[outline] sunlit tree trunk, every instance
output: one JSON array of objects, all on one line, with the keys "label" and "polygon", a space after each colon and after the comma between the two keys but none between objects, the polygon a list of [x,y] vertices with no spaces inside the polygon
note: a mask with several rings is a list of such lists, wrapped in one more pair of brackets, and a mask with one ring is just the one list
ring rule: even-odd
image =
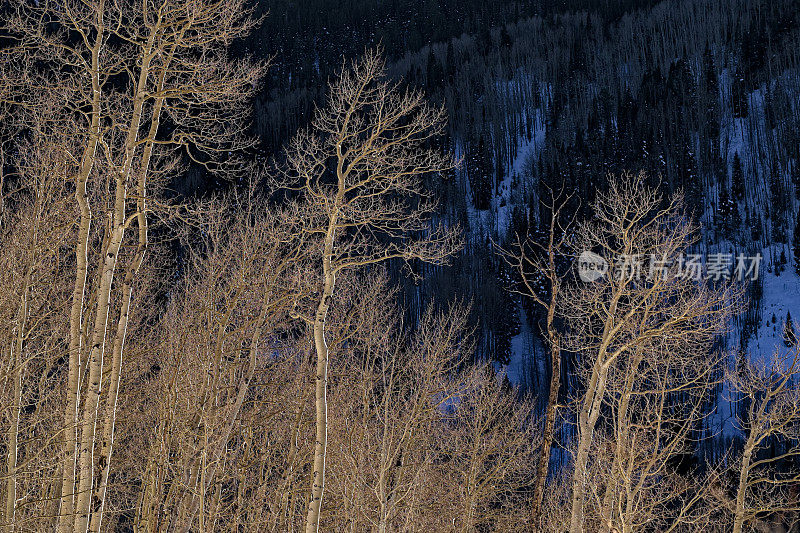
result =
[{"label": "sunlit tree trunk", "polygon": [[[325,472],[325,465],[327,449],[327,380],[329,351],[325,333],[326,319],[334,289],[336,275],[332,268],[332,260],[336,226],[338,213],[334,211],[331,216],[329,225],[325,236],[323,256],[323,282],[322,291],[314,318],[313,328],[314,342],[317,357],[315,383],[316,430],[315,436],[313,470],[312,475],[312,493],[306,523],[306,533],[314,533],[318,530],[321,506],[324,492]],[[337,201],[342,196],[337,193]]]},{"label": "sunlit tree trunk", "polygon": [[[18,444],[22,397],[22,383],[25,364],[22,353],[28,316],[28,296],[31,274],[31,268],[29,267],[23,282],[20,305],[13,331],[15,331],[9,349],[9,364],[12,382],[12,403],[10,407],[9,422],[6,445],[7,449],[6,486],[6,496],[4,522],[8,532],[14,531],[14,527],[17,495],[17,478]],[[32,245],[36,245],[35,238]]]},{"label": "sunlit tree trunk", "polygon": [[91,120],[87,145],[84,150],[76,181],[75,197],[80,213],[80,220],[75,244],[76,270],[70,316],[70,338],[66,404],[64,422],[65,445],[62,469],[61,503],[57,528],[60,533],[69,533],[72,529],[75,505],[76,475],[76,467],[78,448],[78,415],[82,369],[84,299],[88,269],[88,243],[92,220],[92,212],[89,202],[88,181],[94,166],[97,147],[100,140],[100,112],[101,91],[100,76],[100,54],[104,35],[103,17],[104,5],[101,1],[96,14],[96,36],[91,52],[91,68],[89,72],[92,87],[91,110]]},{"label": "sunlit tree trunk", "polygon": [[[316,356],[315,397],[316,423],[311,495],[306,516],[306,533],[318,532],[324,492],[328,421],[327,380],[330,351],[326,336],[326,321],[338,273],[394,259],[415,259],[440,264],[460,246],[456,229],[431,231],[426,222],[435,204],[423,200],[410,207],[401,198],[424,196],[419,179],[422,175],[452,168],[451,158],[428,146],[428,140],[442,128],[444,117],[441,110],[427,106],[419,92],[402,93],[386,81],[384,63],[378,52],[368,52],[364,59],[342,72],[338,80],[331,84],[328,108],[317,112],[311,131],[299,133],[287,153],[288,176],[306,195],[301,208],[317,226],[306,229],[321,249],[321,277],[314,315],[304,319],[312,325]],[[331,185],[326,176],[329,168],[335,168],[335,183]],[[413,232],[424,233],[424,237],[416,239]]]}]

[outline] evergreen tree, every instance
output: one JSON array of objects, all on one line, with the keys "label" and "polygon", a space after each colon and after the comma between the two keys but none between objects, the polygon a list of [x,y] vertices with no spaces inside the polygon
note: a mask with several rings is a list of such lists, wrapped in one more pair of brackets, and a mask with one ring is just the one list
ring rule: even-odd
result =
[{"label": "evergreen tree", "polygon": [[500,46],[502,49],[506,49],[510,50],[512,46],[512,40],[507,30],[506,26],[503,26],[500,31]]},{"label": "evergreen tree", "polygon": [[731,88],[731,103],[733,116],[739,118],[747,118],[749,111],[748,91],[744,75],[740,66],[736,71]]},{"label": "evergreen tree", "polygon": [[492,48],[492,39],[489,26],[483,26],[477,36],[476,41],[476,45],[478,53],[482,56],[487,56]]},{"label": "evergreen tree", "polygon": [[800,275],[800,207],[798,213],[795,219],[795,226],[793,236],[793,255],[794,269],[796,274]]},{"label": "evergreen tree", "polygon": [[705,135],[710,142],[714,143],[717,139],[719,135],[719,123],[720,107],[718,78],[712,54],[710,49],[707,44],[703,54],[702,63],[702,75],[701,79],[702,85],[703,110],[704,116]]},{"label": "evergreen tree", "polygon": [[772,237],[775,242],[782,243],[786,243],[787,209],[788,204],[787,202],[786,193],[777,163],[773,163],[770,169],[769,181],[772,211]]},{"label": "evergreen tree", "polygon": [[[736,373],[740,379],[746,379],[748,371],[748,360],[747,339],[743,337],[736,356]],[[747,420],[747,416],[749,411],[750,399],[748,395],[743,395],[738,401],[734,402],[737,415],[741,420]]]},{"label": "evergreen tree", "polygon": [[800,162],[796,161],[793,165],[791,176],[791,181],[794,187],[795,197],[800,200]]},{"label": "evergreen tree", "polygon": [[741,220],[736,202],[732,200],[728,191],[727,183],[720,184],[719,199],[719,204],[717,212],[718,219],[716,224],[724,239],[733,239],[741,224]]},{"label": "evergreen tree", "polygon": [[763,236],[761,222],[760,218],[751,218],[748,213],[748,217],[746,217],[746,226],[751,228],[751,240],[756,243],[760,243]]},{"label": "evergreen tree", "polygon": [[466,168],[468,177],[472,191],[473,204],[476,209],[483,210],[489,209],[492,192],[492,160],[490,152],[484,140],[484,136],[480,135],[477,142],[470,143],[467,153],[466,162]]},{"label": "evergreen tree", "polygon": [[444,71],[443,67],[434,53],[432,45],[428,47],[429,50],[427,60],[427,70],[426,74],[427,88],[429,93],[434,92],[434,89],[443,85]]},{"label": "evergreen tree", "polygon": [[732,167],[732,187],[731,191],[734,200],[738,202],[743,200],[745,191],[744,179],[742,165],[738,150],[734,155]]},{"label": "evergreen tree", "polygon": [[453,42],[454,41],[450,40],[447,45],[446,54],[446,64],[445,66],[448,83],[453,83],[455,75],[456,70],[456,66],[454,53]]},{"label": "evergreen tree", "polygon": [[508,364],[513,354],[512,338],[520,333],[520,327],[516,300],[510,291],[513,287],[513,275],[506,264],[495,264],[493,270],[497,273],[493,284],[496,288],[493,298],[493,307],[490,311],[493,316],[491,320],[494,345],[493,358],[503,364]]},{"label": "evergreen tree", "polygon": [[784,321],[782,334],[784,343],[787,347],[791,347],[797,344],[797,339],[796,333],[791,315],[788,310],[786,317]]},{"label": "evergreen tree", "polygon": [[683,190],[686,198],[686,202],[693,216],[700,218],[704,207],[703,202],[704,198],[701,180],[697,167],[695,156],[691,149],[689,142],[688,135],[679,153],[679,158],[676,163],[677,179]]}]

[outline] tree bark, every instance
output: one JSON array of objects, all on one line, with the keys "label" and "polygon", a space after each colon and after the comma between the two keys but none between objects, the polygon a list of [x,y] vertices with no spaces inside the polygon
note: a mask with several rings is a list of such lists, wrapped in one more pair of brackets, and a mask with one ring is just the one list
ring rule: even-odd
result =
[{"label": "tree bark", "polygon": [[756,446],[757,432],[755,429],[763,412],[763,406],[767,403],[763,400],[757,409],[751,407],[750,414],[751,423],[755,427],[751,427],[749,435],[744,447],[740,469],[736,499],[736,503],[732,533],[742,533],[745,521],[746,507],[746,496],[749,480],[752,457],[753,452]]},{"label": "tree bark", "polygon": [[600,413],[600,409],[605,391],[605,381],[607,370],[599,361],[595,366],[594,371],[586,392],[584,404],[579,415],[578,426],[578,448],[576,455],[573,476],[573,488],[570,528],[570,533],[582,533],[583,529],[586,476],[586,470],[588,462],[588,454],[592,439],[594,428]]},{"label": "tree bark", "polygon": [[732,533],[742,533],[745,516],[745,499],[749,475],[750,463],[753,449],[750,442],[748,442],[743,454],[742,465],[740,471],[736,503],[734,522]]},{"label": "tree bark", "polygon": [[[119,222],[120,218],[109,212],[110,239],[103,255],[102,271],[98,291],[98,298],[87,370],[88,378],[86,394],[80,428],[80,446],[78,460],[78,487],[75,508],[74,533],[85,533],[88,529],[92,503],[91,499],[94,476],[94,451],[98,408],[101,391],[106,332],[110,308],[112,283],[118,255],[124,234],[123,225]],[[118,195],[125,194],[120,191]]]},{"label": "tree bark", "polygon": [[[625,381],[625,387],[621,395],[617,417],[616,438],[616,445],[609,478],[607,482],[600,512],[601,523],[600,533],[608,533],[612,526],[612,514],[615,502],[615,493],[617,489],[616,477],[622,468],[623,448],[628,441],[628,411],[634,385],[635,369],[639,367],[640,358],[635,358],[631,367],[634,371],[629,371]],[[631,502],[629,498],[625,503],[629,506]]]},{"label": "tree bark", "polygon": [[[117,401],[122,363],[122,355],[128,324],[133,291],[133,283],[144,260],[148,245],[148,231],[146,195],[147,176],[152,153],[153,142],[160,123],[160,116],[163,105],[163,98],[159,98],[155,103],[149,131],[148,141],[145,147],[139,171],[137,187],[137,203],[138,247],[133,260],[127,270],[122,289],[122,301],[112,353],[112,366],[109,382],[109,391],[107,399],[101,448],[98,463],[100,469],[94,488],[94,498],[100,507],[92,513],[89,529],[92,533],[99,533],[102,519],[113,447]],[[144,61],[142,75],[140,79],[140,89],[143,93],[147,75],[148,61]],[[164,79],[164,68],[158,87],[162,90]]]},{"label": "tree bark", "polygon": [[16,504],[17,469],[18,453],[18,439],[22,398],[22,379],[24,366],[22,355],[28,311],[28,295],[31,272],[29,267],[23,284],[21,302],[16,327],[16,334],[13,339],[10,348],[10,365],[13,378],[12,389],[13,393],[9,428],[7,434],[7,462],[6,499],[4,520],[7,531],[14,532],[14,527]]},{"label": "tree bark", "polygon": [[[78,491],[75,522],[75,533],[83,533],[89,530],[90,521],[95,521],[96,532],[100,529],[101,516],[94,517],[93,508],[99,508],[98,514],[102,514],[103,502],[99,500],[100,492],[94,490],[94,449],[96,441],[96,429],[105,355],[106,332],[111,306],[111,293],[118,258],[127,225],[125,204],[127,199],[128,181],[131,175],[142,114],[155,34],[151,34],[142,52],[142,62],[138,77],[132,112],[125,140],[123,161],[117,172],[113,211],[109,213],[111,228],[108,247],[103,250],[103,263],[98,290],[97,305],[89,361],[89,378],[81,428],[81,445],[79,461]],[[126,328],[117,332],[119,353],[115,355],[109,377],[110,387],[109,403],[115,405],[105,415],[115,416],[116,396],[121,366],[122,346],[127,326],[127,318],[130,301],[130,285],[127,294],[123,296],[124,301],[120,316],[120,325]],[[108,434],[110,439],[102,445],[100,460],[101,471],[109,467],[112,434]],[[107,425],[113,434],[113,419]]]},{"label": "tree bark", "polygon": [[585,488],[589,449],[593,439],[593,432],[600,414],[602,403],[606,390],[606,381],[608,373],[608,366],[613,358],[608,352],[608,346],[619,325],[614,325],[614,317],[616,313],[618,303],[622,295],[621,289],[617,288],[611,300],[608,311],[608,316],[603,327],[603,332],[584,398],[578,418],[578,448],[576,453],[572,483],[572,502],[570,524],[570,533],[583,533]]},{"label": "tree bark", "polygon": [[539,523],[541,516],[544,491],[549,470],[549,464],[555,428],[555,418],[557,414],[557,405],[560,386],[561,368],[560,340],[553,324],[553,310],[548,310],[548,335],[550,344],[551,372],[547,405],[541,445],[534,489],[534,499],[531,514],[532,524],[535,528]]},{"label": "tree bark", "polygon": [[318,531],[321,507],[324,490],[324,482],[327,440],[327,378],[329,350],[325,336],[326,318],[334,288],[335,276],[332,266],[333,245],[335,236],[335,215],[333,215],[325,238],[323,258],[323,291],[315,315],[313,326],[314,341],[317,358],[315,392],[316,418],[316,434],[312,480],[312,494],[308,509],[306,524],[306,533],[314,533]]},{"label": "tree bark", "polygon": [[88,195],[87,183],[94,164],[94,160],[100,137],[100,51],[104,32],[103,21],[103,5],[101,1],[97,14],[98,20],[96,26],[97,33],[93,47],[91,60],[92,108],[89,138],[83,154],[76,182],[75,198],[80,212],[80,220],[75,248],[76,262],[76,271],[70,315],[70,337],[67,393],[64,423],[65,447],[62,468],[61,502],[57,527],[58,533],[69,533],[72,528],[75,500],[75,485],[78,433],[78,414],[80,390],[83,316],[86,281],[88,270],[88,243],[91,226],[92,216]]}]

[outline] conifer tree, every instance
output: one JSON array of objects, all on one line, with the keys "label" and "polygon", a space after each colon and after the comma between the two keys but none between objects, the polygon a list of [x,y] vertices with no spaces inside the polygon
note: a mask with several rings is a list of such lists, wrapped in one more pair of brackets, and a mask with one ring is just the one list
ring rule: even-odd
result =
[{"label": "conifer tree", "polygon": [[743,200],[745,191],[743,171],[740,157],[738,151],[734,155],[732,169],[732,188],[731,190],[733,197],[736,202]]},{"label": "conifer tree", "polygon": [[492,194],[491,157],[490,150],[484,140],[484,136],[481,134],[476,142],[471,143],[468,149],[466,165],[466,169],[471,187],[472,191],[473,204],[476,209],[483,210],[489,209]]},{"label": "conifer tree", "polygon": [[796,274],[800,275],[800,213],[800,209],[798,209],[798,214],[796,218],[795,227],[793,237],[793,253],[794,269]]},{"label": "conifer tree", "polygon": [[429,92],[433,92],[438,87],[442,86],[444,75],[444,69],[434,53],[433,47],[431,44],[428,48],[426,80],[427,84],[427,88]]},{"label": "conifer tree", "polygon": [[782,181],[779,167],[775,162],[771,167],[770,171],[769,182],[772,211],[772,237],[775,242],[786,243],[786,228],[787,222],[786,218],[787,205],[785,189]]},{"label": "conifer tree", "polygon": [[784,344],[788,347],[794,346],[797,342],[797,338],[796,333],[791,315],[788,310],[783,326],[783,338]]},{"label": "conifer tree", "polygon": [[717,213],[718,219],[717,225],[724,239],[732,239],[741,225],[741,220],[736,202],[732,200],[726,183],[720,185],[719,198],[719,204]]},{"label": "conifer tree", "polygon": [[679,182],[683,189],[686,199],[686,204],[693,216],[700,217],[704,208],[703,201],[703,189],[700,176],[697,167],[697,163],[689,142],[688,137],[683,144],[676,166]]},{"label": "conifer tree", "polygon": [[447,45],[446,54],[446,63],[445,65],[447,81],[452,84],[455,76],[456,68],[454,53],[453,42],[454,41],[450,40]]},{"label": "conifer tree", "polygon": [[742,71],[740,66],[736,71],[731,88],[731,104],[734,117],[739,118],[747,118],[749,111],[748,93],[743,71]]},{"label": "conifer tree", "polygon": [[719,89],[717,75],[712,54],[707,44],[703,54],[702,73],[703,104],[705,132],[710,142],[717,140],[719,133],[719,115],[720,111],[719,98]]},{"label": "conifer tree", "polygon": [[800,199],[800,165],[796,162],[793,166],[791,177],[791,181],[794,187],[794,192],[796,198]]}]

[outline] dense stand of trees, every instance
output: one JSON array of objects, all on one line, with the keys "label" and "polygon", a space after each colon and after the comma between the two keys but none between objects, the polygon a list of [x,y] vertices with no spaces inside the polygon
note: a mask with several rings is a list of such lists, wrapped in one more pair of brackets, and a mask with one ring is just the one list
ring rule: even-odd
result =
[{"label": "dense stand of trees", "polygon": [[[679,256],[696,251],[766,252],[770,275],[780,274],[798,255],[799,144],[797,7],[791,2],[724,0],[646,2],[450,2],[344,3],[317,2],[273,4],[265,26],[243,1],[15,2],[5,8],[0,69],[0,434],[0,527],[9,531],[519,531],[740,531],[796,523],[800,426],[799,349],[792,313],[770,319],[784,341],[774,354],[748,359],[747,342],[760,323],[761,280],[744,287],[681,276]],[[571,264],[585,250],[613,260],[608,275],[592,283],[579,281]],[[657,276],[619,275],[619,257],[658,256],[668,266]],[[522,351],[531,356],[519,370],[517,389],[496,371]],[[712,423],[726,401],[736,417]],[[223,191],[193,190],[196,177]],[[389,59],[367,48],[378,36]],[[275,55],[272,71],[252,55]],[[346,50],[329,45],[356,35]],[[341,62],[342,51],[362,59]]]}]

